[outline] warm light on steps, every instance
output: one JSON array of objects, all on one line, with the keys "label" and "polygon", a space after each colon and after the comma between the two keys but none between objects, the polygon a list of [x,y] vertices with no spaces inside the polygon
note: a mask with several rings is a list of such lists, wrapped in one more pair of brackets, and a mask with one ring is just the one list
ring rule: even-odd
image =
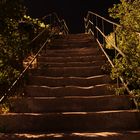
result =
[{"label": "warm light on steps", "polygon": [[[137,110],[131,110],[132,105],[129,101],[129,97],[124,95],[120,96],[113,95],[115,94],[114,88],[116,86],[107,75],[105,75],[101,68],[103,63],[107,62],[101,51],[94,40],[91,41],[91,36],[87,34],[80,34],[76,35],[72,35],[64,36],[62,40],[57,40],[62,46],[56,47],[58,46],[51,47],[41,53],[38,59],[39,65],[43,65],[46,63],[47,68],[40,67],[39,69],[35,69],[29,72],[29,79],[32,83],[26,85],[24,91],[25,97],[16,99],[10,98],[13,102],[12,106],[13,112],[0,115],[0,129],[6,132],[7,134],[0,134],[0,138],[5,137],[3,140],[18,140],[22,139],[29,140],[27,139],[48,140],[56,140],[60,139],[67,140],[69,139],[74,140],[79,140],[83,139],[90,140],[139,140],[140,136],[140,112]],[[17,110],[22,113],[12,113],[16,112],[16,107],[20,109]],[[50,82],[54,82],[52,88]],[[87,83],[82,85],[83,82]]]},{"label": "warm light on steps", "polygon": [[[72,96],[54,97],[30,97],[20,98],[14,99],[16,98],[10,99],[11,105],[13,109],[10,110],[13,112],[54,112],[65,112],[70,111],[74,112],[81,111],[82,112],[86,111],[91,112],[95,111],[112,110],[117,110],[119,109],[126,110],[131,108],[131,104],[129,100],[129,96],[117,96],[113,95],[95,96],[78,96],[74,95],[76,96]],[[102,107],[101,105],[102,103]]]},{"label": "warm light on steps", "polygon": [[103,84],[107,83],[105,84],[113,83],[113,82],[109,76],[107,75],[97,75],[99,76],[83,77],[54,77],[38,76],[33,76],[29,77],[29,79],[28,84],[31,85],[42,85],[42,86],[44,85],[52,87],[63,86],[82,86],[80,87],[85,86],[92,86],[100,84]]},{"label": "warm light on steps", "polygon": [[[49,140],[51,139],[56,140],[62,138],[64,140],[70,139],[74,140],[72,139],[80,140],[84,138],[86,138],[86,140],[91,140],[92,137],[92,140],[107,140],[111,138],[111,140],[115,140],[119,138],[119,140],[125,140],[123,139],[131,140],[135,140],[139,138],[140,136],[140,131],[121,131],[123,132],[119,131],[114,131],[112,132],[85,132],[81,133],[77,132],[59,133],[19,133],[9,134],[5,134],[1,133],[0,136],[1,139],[8,140],[8,138],[13,137],[13,140],[21,138],[23,138],[27,140],[30,139],[28,140],[34,139],[45,140]],[[111,137],[115,137],[114,139]]]},{"label": "warm light on steps", "polygon": [[92,96],[99,95],[106,95],[113,94],[115,93],[114,88],[115,86],[116,88],[116,85],[102,84],[98,85],[92,86],[80,87],[82,86],[69,86],[61,87],[63,86],[59,87],[61,86],[55,87],[44,86],[30,85],[31,86],[28,85],[25,89],[25,95],[27,95],[33,97],[38,96],[36,97],[40,96],[44,96],[42,97],[49,96],[57,96],[55,97],[70,96],[74,95],[77,96],[75,95],[84,96],[89,96],[94,95]]}]

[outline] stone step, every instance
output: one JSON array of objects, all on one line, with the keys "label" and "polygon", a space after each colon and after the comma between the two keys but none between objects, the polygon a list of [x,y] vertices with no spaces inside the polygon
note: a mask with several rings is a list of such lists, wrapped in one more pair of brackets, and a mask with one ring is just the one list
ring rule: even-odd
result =
[{"label": "stone step", "polygon": [[34,86],[36,85],[32,86],[31,85],[26,86],[25,91],[25,95],[32,97],[61,97],[66,96],[64,97],[69,96],[94,96],[107,95],[111,95],[115,93],[114,88],[107,84],[102,84],[100,85],[93,86],[87,87],[73,86],[57,87],[40,86]]},{"label": "stone step", "polygon": [[10,134],[0,133],[0,140],[35,140],[33,139],[38,140],[139,140],[140,138],[140,131],[109,131],[111,132],[105,131],[107,132],[78,132],[60,133],[16,133]]},{"label": "stone step", "polygon": [[39,56],[37,60],[39,61],[37,62],[47,62],[45,63],[50,62],[58,62],[56,63],[60,62],[63,63],[61,62],[65,63],[64,62],[70,63],[68,62],[88,62],[99,61],[106,60],[106,57],[103,55],[92,55],[90,56],[81,56],[67,57],[45,57]]},{"label": "stone step", "polygon": [[83,40],[93,40],[91,41],[95,40],[92,38],[94,37],[88,34],[82,33],[84,34],[79,33],[81,34],[70,34],[66,36],[61,36],[61,39],[59,38],[55,40],[65,40],[69,41],[72,40],[76,40],[77,42]]},{"label": "stone step", "polygon": [[38,76],[42,76],[57,77],[88,77],[98,75],[102,75],[103,73],[102,68],[101,70],[101,66],[96,66],[92,67],[56,67],[40,69],[32,69],[30,70],[30,74]]},{"label": "stone step", "polygon": [[10,100],[12,107],[12,112],[21,113],[27,113],[31,112],[38,113],[57,112],[85,112],[83,111],[89,112],[98,111],[117,110],[127,110],[131,108],[131,103],[128,96],[123,96],[107,95],[105,96],[87,96],[89,97],[83,96],[76,96],[70,97],[72,96],[62,97],[37,97],[31,98],[33,97],[19,98],[15,99],[15,98],[10,99]]},{"label": "stone step", "polygon": [[85,46],[89,47],[92,42],[92,44],[95,43],[97,44],[93,39],[92,37],[88,35],[72,36],[71,35],[69,36],[70,35],[63,37],[60,39],[61,38],[55,39],[54,39],[52,43],[50,45],[51,47],[50,48],[60,49],[61,47],[61,49],[70,48],[70,47],[72,48],[83,47],[87,47]]},{"label": "stone step", "polygon": [[68,42],[66,41],[72,41],[70,42],[74,41],[78,42],[83,41],[87,41],[85,40],[89,41],[87,40],[94,41],[93,37],[90,35],[81,35],[83,36],[79,35],[81,36],[77,35],[79,36],[72,35],[74,36],[70,35],[67,35],[67,36],[59,38],[55,38],[53,41],[53,42],[56,41],[64,42],[64,41]]},{"label": "stone step", "polygon": [[140,116],[140,112],[135,110],[132,111],[128,110],[119,110],[117,111],[111,111],[91,112],[77,112],[51,113],[13,113],[1,114],[0,117],[0,127],[3,132],[12,133],[16,132],[14,133],[39,132],[56,132],[66,132],[77,131],[82,132],[86,131],[91,132],[96,131],[125,131],[140,130],[140,125],[139,120]]},{"label": "stone step", "polygon": [[[100,50],[99,48],[95,47],[86,47],[84,48],[71,48],[61,49],[57,49],[51,50],[53,49],[45,49],[47,50],[44,49],[43,51],[43,55],[46,55],[51,57],[54,56],[52,57],[59,56],[80,56],[84,55],[82,56],[87,55],[91,55],[99,53],[99,54],[103,54]],[[45,51],[46,54],[44,54]],[[42,54],[42,53],[40,54],[41,56]]]},{"label": "stone step", "polygon": [[50,44],[63,44],[61,45],[66,44],[73,43],[71,44],[75,43],[77,44],[80,43],[78,44],[86,43],[90,43],[90,42],[94,43],[94,41],[90,38],[82,38],[82,39],[78,37],[79,38],[71,38],[67,37],[67,38],[58,39],[54,39]]},{"label": "stone step", "polygon": [[60,49],[58,50],[59,49],[55,50],[46,49],[46,50],[44,49],[40,54],[40,56],[56,57],[65,57],[70,56],[68,57],[79,56],[84,56],[89,55],[87,56],[92,55],[103,54],[100,50],[99,48],[88,47],[86,48],[82,48],[68,49]]},{"label": "stone step", "polygon": [[94,44],[90,41],[92,40],[78,40],[80,41],[74,40],[69,40],[65,41],[61,42],[63,41],[52,41],[54,42],[50,44],[50,49],[59,49],[74,48],[83,48],[93,45],[94,47],[96,43]]},{"label": "stone step", "polygon": [[66,63],[62,62],[61,63],[59,62],[60,63],[54,62],[39,62],[37,63],[38,67],[43,68],[47,67],[45,68],[52,67],[86,67],[97,66],[101,66],[106,63],[104,62],[106,61],[101,60],[103,61],[99,61],[87,62],[89,61],[85,62],[64,62]]},{"label": "stone step", "polygon": [[58,46],[58,48],[69,47],[77,47],[75,48],[79,47],[83,47],[90,46],[90,44],[98,44],[94,41],[92,40],[94,39],[87,37],[82,38],[80,37],[81,38],[77,37],[71,38],[72,37],[68,37],[66,38],[58,39],[54,39],[53,42],[50,43],[51,48],[52,47],[56,47],[56,50]]},{"label": "stone step", "polygon": [[93,36],[89,34],[83,33],[79,33],[75,34],[69,34],[68,33],[67,38],[93,38]]},{"label": "stone step", "polygon": [[79,42],[92,41],[94,40],[90,37],[89,36],[81,38],[81,36],[77,37],[70,37],[68,36],[64,38],[59,39],[61,38],[55,38],[52,43],[56,41],[64,43],[62,42],[73,42],[74,41]]},{"label": "stone step", "polygon": [[38,85],[42,86],[41,85],[57,87],[60,86],[60,87],[67,86],[92,86],[102,84],[107,84],[112,82],[111,78],[107,75],[97,75],[99,76],[85,77],[53,77],[37,76],[30,76],[29,79],[29,84],[32,85]]},{"label": "stone step", "polygon": [[80,36],[82,35],[78,36],[73,35],[75,36],[68,35],[67,36],[59,38],[56,38],[52,41],[56,41],[56,40],[64,42],[62,41],[73,41],[73,40],[78,42],[87,40],[94,41],[93,37],[88,35],[85,36],[85,35]]}]

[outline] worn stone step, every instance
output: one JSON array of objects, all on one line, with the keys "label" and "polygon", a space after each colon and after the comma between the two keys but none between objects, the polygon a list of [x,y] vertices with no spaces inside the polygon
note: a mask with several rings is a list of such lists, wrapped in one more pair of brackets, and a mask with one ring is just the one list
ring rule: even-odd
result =
[{"label": "worn stone step", "polygon": [[91,42],[94,43],[92,39],[90,38],[81,38],[83,39],[79,38],[70,38],[66,37],[68,38],[56,39],[55,39],[49,44],[52,45],[54,44],[58,45],[56,44],[64,46],[62,45],[64,44],[78,44],[91,43]]},{"label": "worn stone step", "polygon": [[103,54],[100,50],[99,48],[88,47],[86,48],[80,48],[76,49],[78,48],[72,49],[64,49],[54,50],[46,49],[46,50],[44,49],[40,54],[40,56],[56,57],[65,57],[70,56],[68,57],[79,56],[84,56],[89,55],[87,56],[92,55]]},{"label": "worn stone step", "polygon": [[33,97],[46,97],[44,96],[51,97],[55,97],[72,96],[94,96],[107,95],[111,95],[115,93],[114,88],[111,86],[107,84],[102,84],[100,85],[93,86],[87,87],[73,86],[57,87],[40,86],[32,85],[32,86],[30,85],[26,86],[25,91],[25,95]]},{"label": "worn stone step", "polygon": [[92,36],[88,34],[75,34],[77,35],[73,34],[70,34],[66,36],[60,36],[62,37],[54,40],[55,41],[59,41],[64,42],[65,41],[67,42],[72,41],[70,42],[75,41],[77,42],[89,40],[92,41],[94,40]]},{"label": "worn stone step", "polygon": [[104,62],[106,61],[94,61],[90,62],[86,61],[88,62],[84,61],[86,62],[58,62],[60,63],[54,62],[39,62],[37,63],[38,67],[44,68],[53,67],[86,67],[97,66],[101,66],[106,63]]},{"label": "worn stone step", "polygon": [[55,50],[49,49],[45,49],[44,48],[43,53],[39,54],[45,56],[53,57],[57,56],[55,57],[64,56],[80,56],[91,55],[96,54],[100,53],[98,54],[103,54],[100,50],[99,48],[95,47],[87,47],[83,48],[74,48],[60,49],[53,49]]},{"label": "worn stone step", "polygon": [[72,37],[68,36],[63,38],[59,39],[61,38],[54,39],[52,43],[55,42],[59,42],[57,43],[61,42],[59,43],[67,42],[65,43],[70,42],[87,42],[92,41],[93,42],[94,41],[92,37],[86,36],[87,37],[84,36],[80,37],[82,36],[74,37],[76,36]]},{"label": "worn stone step", "polygon": [[60,86],[86,86],[84,87],[88,86],[92,86],[102,84],[107,84],[112,82],[113,83],[110,77],[111,76],[105,75],[97,75],[99,76],[85,77],[53,77],[37,76],[30,76],[29,80],[29,84],[34,85],[38,85],[42,86],[40,85],[53,86],[55,87]]},{"label": "worn stone step", "polygon": [[0,127],[3,131],[4,132],[10,133],[15,132],[19,133],[24,132],[22,133],[31,132],[58,132],[62,132],[81,131],[79,132],[89,131],[87,132],[94,131],[125,131],[140,130],[140,122],[139,124],[140,118],[140,112],[135,110],[132,111],[128,110],[119,110],[117,111],[111,111],[91,112],[77,112],[51,113],[13,113],[1,114],[0,117]]},{"label": "worn stone step", "polygon": [[51,42],[50,46],[53,48],[57,49],[58,48],[74,47],[84,47],[89,46],[92,42],[92,44],[96,42],[90,37],[85,37],[83,38],[79,37],[81,38],[77,37],[79,38],[75,37],[73,38],[69,37],[65,37],[67,38],[57,39],[53,40],[53,42]]},{"label": "worn stone step", "polygon": [[37,97],[31,98],[33,97],[20,98],[16,98],[18,99],[13,98],[10,100],[13,109],[12,112],[19,112],[17,113],[26,112],[35,112],[39,113],[48,112],[83,112],[85,111],[90,112],[97,111],[118,110],[122,110],[126,109],[126,110],[131,108],[131,103],[128,96],[122,96],[110,95],[106,95],[104,96],[87,96],[89,97],[83,96],[76,96],[70,97],[72,96],[62,97]]},{"label": "worn stone step", "polygon": [[67,36],[68,37],[63,38],[59,39],[61,38],[55,39],[54,39],[52,43],[56,43],[55,42],[59,43],[63,43],[72,42],[70,43],[77,42],[75,43],[87,42],[92,41],[93,43],[93,39],[89,37],[83,37],[85,38],[77,37],[72,38]]},{"label": "worn stone step", "polygon": [[0,140],[35,140],[33,139],[38,140],[139,140],[140,138],[140,131],[109,131],[111,132],[105,131],[107,132],[79,132],[59,133],[14,133],[10,134],[0,133]]},{"label": "worn stone step", "polygon": [[47,62],[45,63],[50,62],[62,62],[60,63],[64,62],[62,63],[67,62],[88,62],[99,61],[106,60],[106,57],[103,55],[93,55],[89,56],[81,56],[67,57],[41,57],[43,56],[38,57],[38,62]]},{"label": "worn stone step", "polygon": [[88,47],[97,46],[97,43],[92,41],[92,40],[87,39],[85,40],[79,40],[77,41],[76,39],[72,39],[72,40],[56,41],[58,40],[53,41],[49,46],[50,46],[49,49],[62,49],[77,48],[84,48]]},{"label": "worn stone step", "polygon": [[30,70],[30,74],[40,76],[46,76],[55,77],[59,77],[63,76],[61,77],[68,76],[66,77],[70,76],[68,77],[72,76],[75,77],[73,76],[82,77],[88,77],[98,75],[102,75],[103,73],[102,68],[101,70],[101,66],[96,66],[92,67],[54,67],[50,68],[38,69],[34,69]]},{"label": "worn stone step", "polygon": [[71,34],[67,35],[66,39],[67,38],[70,38],[68,39],[75,38],[93,38],[93,36],[89,34],[83,33],[79,33],[75,34]]},{"label": "worn stone step", "polygon": [[74,41],[78,42],[85,41],[90,41],[88,40],[93,41],[94,41],[93,37],[91,35],[87,35],[83,34],[84,35],[77,35],[79,36],[72,35],[68,35],[64,37],[59,38],[55,38],[53,41],[53,42],[58,41],[63,42],[67,42],[72,41],[70,42]]},{"label": "worn stone step", "polygon": [[78,40],[80,41],[72,40],[68,40],[70,41],[66,41],[62,42],[63,41],[60,42],[56,41],[50,44],[50,49],[59,49],[74,48],[84,48],[92,45],[94,44],[90,41],[92,40],[80,40],[82,41]]}]

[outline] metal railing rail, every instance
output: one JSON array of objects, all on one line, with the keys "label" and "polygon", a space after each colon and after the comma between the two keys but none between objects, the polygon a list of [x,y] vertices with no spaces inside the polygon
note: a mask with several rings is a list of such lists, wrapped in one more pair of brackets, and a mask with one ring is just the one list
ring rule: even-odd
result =
[{"label": "metal railing rail", "polygon": [[56,13],[55,12],[50,14],[49,14],[43,17],[42,20],[47,23],[51,25],[52,29],[54,27],[58,27],[59,29],[62,33],[63,34],[67,35],[69,33],[69,29],[67,25],[65,20],[64,19],[60,19]]},{"label": "metal railing rail", "polygon": [[[108,54],[106,52],[104,48],[105,42],[105,41],[109,41],[107,42],[113,47],[115,51],[115,55],[118,56],[118,54],[122,56],[122,57],[126,57],[125,55],[117,46],[116,32],[115,31],[117,27],[119,28],[123,28],[122,26],[103,17],[93,12],[89,11],[88,12],[86,16],[85,18],[84,16],[85,29],[85,33],[86,33],[90,34],[94,36],[96,40],[99,45],[100,49],[102,50],[105,55],[111,66],[112,67],[114,67],[114,65]],[[109,24],[111,24],[109,25],[113,27],[112,32],[114,33],[115,43],[113,43],[109,40],[105,34],[106,34],[105,31],[105,22]],[[131,92],[127,85],[124,81],[122,77],[119,77],[120,80],[124,86],[126,90],[130,96],[133,100],[137,108],[137,106],[138,106],[134,95],[133,92]],[[119,88],[118,78],[117,80],[117,85]],[[100,19],[100,24],[99,22]]]},{"label": "metal railing rail", "polygon": [[[8,95],[9,96],[11,91],[24,76],[27,71],[28,71],[32,64],[38,56],[43,49],[47,44],[48,43],[50,42],[50,38],[53,36],[54,32],[53,31],[51,32],[49,37],[47,38],[43,44],[39,49],[32,59],[25,68],[19,75],[16,79],[8,89],[7,92],[6,91],[0,99],[0,103],[1,103],[5,100],[3,99],[6,99]],[[55,13],[47,15],[50,16],[55,15],[55,18],[58,19],[54,21],[57,23],[58,21],[58,24],[56,25],[58,28],[60,33],[61,31],[64,35],[68,34],[68,30],[69,31],[65,21],[64,20],[60,20],[57,15],[58,14]],[[38,39],[44,34],[47,29],[46,27],[45,29],[40,32],[37,36],[33,38],[31,42],[30,41],[29,45],[36,41]],[[55,27],[55,23],[54,25],[52,22],[50,23],[49,23],[51,27],[51,30],[53,30],[53,26],[54,28]],[[46,20],[46,17],[45,18]],[[51,24],[52,23],[52,26]]]}]

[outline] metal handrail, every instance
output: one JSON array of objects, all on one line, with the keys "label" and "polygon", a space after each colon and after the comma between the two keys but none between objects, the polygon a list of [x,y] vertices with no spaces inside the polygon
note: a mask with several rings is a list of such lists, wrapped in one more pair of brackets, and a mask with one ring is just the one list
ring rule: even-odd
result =
[{"label": "metal handrail", "polygon": [[56,27],[56,23],[60,24],[61,25],[57,25],[59,29],[63,34],[67,35],[69,33],[69,29],[67,25],[65,20],[64,19],[60,19],[56,13],[55,12],[50,14],[49,14],[43,17],[42,20],[45,22],[49,23],[52,27]]},{"label": "metal handrail", "polygon": [[[0,98],[0,104],[10,93],[10,92],[20,80],[24,75],[26,72],[30,67],[34,61],[37,57],[38,55],[47,43],[48,42],[48,38],[38,51],[33,58],[25,68],[16,79],[8,89],[7,92],[3,93],[5,94]],[[47,29],[46,28],[42,31],[33,39],[32,40],[29,44],[30,44],[37,40]]]},{"label": "metal handrail", "polygon": [[[93,12],[89,11],[88,12],[86,18],[84,18],[85,24],[85,32],[87,33],[91,33],[95,38],[95,33],[90,26],[94,27],[95,30],[96,28],[97,34],[100,33],[103,37],[105,39],[104,41],[103,39],[103,43],[100,43],[98,36],[96,38],[98,41],[98,43],[103,44],[105,44],[105,40],[108,40],[108,41],[113,48],[121,55],[124,57],[125,57],[125,54],[117,47],[117,43],[115,38],[115,44],[113,44],[110,42],[109,41],[107,38],[103,30],[102,32],[101,30],[98,26],[98,24],[97,17],[101,19],[103,24],[104,24],[104,21],[108,22],[109,24],[113,25],[113,30],[115,30],[115,26],[119,27],[121,28],[122,26],[105,18]],[[97,23],[93,23],[93,17],[91,18],[90,16],[95,16],[96,22]],[[104,30],[104,25],[102,25],[102,26]],[[111,60],[110,61],[111,63]]]},{"label": "metal handrail", "polygon": [[[34,56],[32,59],[25,68],[16,79],[4,94],[0,99],[0,103],[2,103],[5,98],[10,94],[10,92],[21,79],[25,74],[32,64],[37,57],[46,45],[49,41],[50,43],[50,39],[53,35],[53,31],[50,35],[45,41],[38,51]],[[59,26],[60,27],[58,28],[62,30],[59,30],[59,31],[66,35],[67,33],[68,35],[68,28],[66,24],[65,20],[60,20],[56,13],[52,13],[54,14],[49,14],[48,16],[52,15],[56,15],[55,16],[57,19],[56,23],[57,22],[61,23],[62,24]],[[36,41],[39,37],[40,38],[43,33],[46,33],[44,32],[48,29],[46,28],[40,32],[37,36],[33,38],[29,44],[29,45]],[[61,27],[62,26],[66,27],[62,29],[61,28]],[[53,26],[55,25],[50,25]]]},{"label": "metal handrail", "polygon": [[[130,29],[129,27],[125,28],[127,27],[124,27],[121,25],[117,23],[107,19],[107,18],[104,17],[99,15],[100,14],[95,13],[91,11],[90,12],[89,10],[87,14],[85,18],[84,16],[85,30],[87,29],[89,24],[95,25],[94,24],[90,19],[90,17],[89,19],[90,15],[93,15],[111,24],[117,27],[128,29]],[[131,29],[134,33],[135,31],[139,36],[140,32],[140,31],[133,29]]]},{"label": "metal handrail", "polygon": [[[119,52],[119,54],[120,54],[124,57],[126,57],[124,53],[114,44],[111,42],[110,41],[110,45],[113,47],[115,47],[113,48]],[[101,30],[96,26],[95,28],[101,33],[99,34],[103,34],[102,35],[109,43],[109,40]]]},{"label": "metal handrail", "polygon": [[[126,57],[124,53],[117,47],[116,34],[115,30],[116,30],[117,26],[119,28],[123,28],[122,26],[103,17],[93,12],[89,11],[88,12],[86,16],[85,18],[84,16],[85,29],[85,33],[92,34],[95,38],[97,42],[98,43],[100,48],[103,52],[105,55],[111,66],[112,67],[114,67],[114,65],[112,61],[106,52],[104,48],[105,40],[107,40],[110,44],[122,57]],[[113,27],[113,29],[115,37],[115,44],[112,44],[107,38],[104,31],[105,27],[104,29],[104,22],[106,22],[112,25]],[[128,93],[133,99],[134,102],[137,108],[137,103],[134,95],[133,92],[131,92],[126,83],[125,83],[123,78],[121,77],[119,77],[120,80],[123,84],[125,88]],[[100,19],[102,23],[101,22],[102,26],[102,31],[98,26],[98,18]],[[102,44],[99,38],[99,32],[103,38]],[[93,21],[93,17],[95,17],[95,24]],[[140,33],[138,31],[134,31],[138,34]],[[117,84],[118,86],[118,81]],[[95,35],[96,33],[97,35]]]},{"label": "metal handrail", "polygon": [[90,15],[95,15],[95,16],[100,18],[109,23],[113,25],[117,25],[116,26],[120,27],[122,26],[112,21],[108,20],[108,19],[103,17],[103,16],[98,15],[98,14],[91,11],[88,11],[86,18],[84,18],[87,22],[88,20]]}]

